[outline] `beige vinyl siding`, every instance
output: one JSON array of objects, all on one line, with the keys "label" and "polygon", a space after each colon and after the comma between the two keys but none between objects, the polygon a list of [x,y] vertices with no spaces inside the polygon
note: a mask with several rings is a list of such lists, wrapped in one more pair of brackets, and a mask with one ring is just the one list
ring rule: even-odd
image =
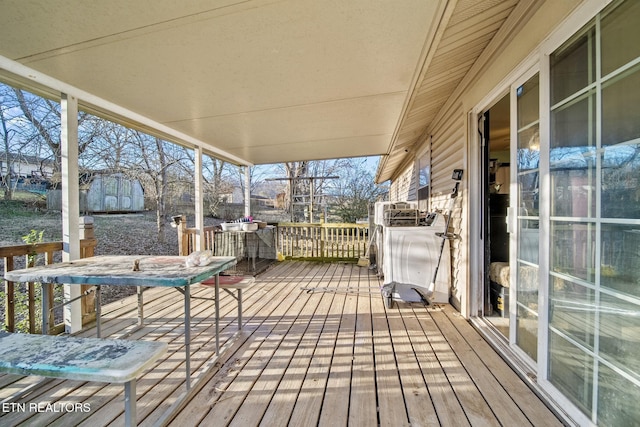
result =
[{"label": "beige vinyl siding", "polygon": [[415,161],[409,166],[392,182],[390,189],[390,201],[405,201],[416,200],[416,179]]},{"label": "beige vinyl siding", "polygon": [[[464,169],[464,160],[466,131],[465,116],[462,104],[459,103],[449,109],[449,114],[435,127],[431,139],[431,185],[430,210],[439,212],[448,217],[451,204],[451,192],[455,184],[452,178],[453,169]],[[459,311],[460,305],[461,293],[464,288],[463,284],[466,279],[466,264],[464,260],[463,242],[459,239],[449,241],[451,248],[451,263],[452,303]],[[414,161],[392,182],[390,190],[390,200],[395,201],[417,200],[417,180],[416,161]],[[462,235],[463,201],[465,176],[462,182],[459,195],[456,199],[453,209],[453,215],[450,225],[450,232]],[[426,139],[425,144],[430,142]]]},{"label": "beige vinyl siding", "polygon": [[[433,130],[431,141],[431,198],[430,202],[431,210],[441,212],[446,215],[450,215],[451,201],[451,193],[455,183],[452,179],[453,169],[464,169],[464,160],[466,131],[465,116],[462,104],[458,103],[449,109],[449,113]],[[465,289],[464,283],[466,279],[466,264],[463,260],[465,256],[461,239],[449,240],[451,257],[452,303],[456,308],[460,309],[461,292]],[[460,186],[458,197],[454,200],[453,213],[449,231],[459,236],[462,235],[464,196],[464,183],[468,177],[464,176]]]}]

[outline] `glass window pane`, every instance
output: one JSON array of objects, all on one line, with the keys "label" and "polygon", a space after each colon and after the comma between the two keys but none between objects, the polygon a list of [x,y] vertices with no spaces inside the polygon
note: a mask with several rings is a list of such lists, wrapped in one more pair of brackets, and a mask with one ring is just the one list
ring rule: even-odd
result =
[{"label": "glass window pane", "polygon": [[603,151],[602,158],[602,218],[627,218],[640,219],[640,143],[606,147]]},{"label": "glass window pane", "polygon": [[533,123],[538,121],[539,115],[539,78],[537,74],[517,89],[518,127],[520,129]]},{"label": "glass window pane", "polygon": [[[550,144],[552,151],[555,155],[550,159],[552,168],[556,168],[566,166],[565,151],[553,150],[557,148],[574,147],[595,147],[595,92],[591,91],[575,100],[554,110],[551,116],[551,137]],[[575,162],[575,159],[570,158],[572,166]]]},{"label": "glass window pane", "polygon": [[539,159],[539,125],[536,124],[525,129],[518,131],[518,153],[519,169],[530,169],[538,167]]},{"label": "glass window pane", "polygon": [[602,76],[604,76],[636,58],[640,55],[640,45],[637,40],[640,40],[640,8],[640,2],[636,1],[626,1],[612,12],[604,16],[601,22]]},{"label": "glass window pane", "polygon": [[550,57],[551,71],[551,103],[555,104],[584,88],[594,81],[595,71],[594,63],[595,53],[595,44],[594,39],[595,29],[591,28],[586,33],[582,33],[569,43],[555,53]]},{"label": "glass window pane", "polygon": [[549,350],[550,354],[549,361],[549,379],[561,392],[586,413],[590,413],[592,407],[593,379],[593,358],[571,343],[555,333],[550,332]]},{"label": "glass window pane", "polygon": [[636,304],[605,294],[601,294],[599,309],[600,315],[599,330],[600,356],[636,376],[640,376],[640,335],[640,307]]},{"label": "glass window pane", "polygon": [[534,360],[537,360],[538,319],[538,316],[520,305],[518,305],[516,343],[520,348]]},{"label": "glass window pane", "polygon": [[[539,174],[538,170],[534,170],[518,174],[518,190],[520,197],[519,201],[520,205],[518,216],[538,216],[539,212]],[[527,228],[538,228],[537,221],[530,221],[526,227]]]},{"label": "glass window pane", "polygon": [[[565,161],[568,167],[550,171],[551,183],[551,216],[586,218],[595,217],[596,197],[595,187],[596,177],[596,170],[595,151],[585,151],[570,153],[567,149]],[[572,166],[569,157],[575,158],[575,162]]]},{"label": "glass window pane", "polygon": [[595,214],[595,171],[596,165],[595,136],[595,97],[591,94],[552,112],[550,164],[550,171],[552,180],[551,195],[551,215],[556,216],[591,217]]},{"label": "glass window pane", "polygon": [[[518,221],[519,228],[518,231],[519,240],[518,238],[518,259],[534,264],[538,264],[539,256],[539,236],[538,221],[536,220],[522,219]],[[537,280],[536,282],[536,289],[537,287]]]},{"label": "glass window pane", "polygon": [[640,418],[640,388],[603,364],[599,364],[598,377],[598,425],[607,426],[633,426],[637,425]]},{"label": "glass window pane", "polygon": [[596,314],[595,309],[595,292],[591,289],[573,282],[551,275],[550,278],[550,312],[549,321],[551,326],[569,336],[576,341],[591,349],[594,347],[595,321]]},{"label": "glass window pane", "polygon": [[602,242],[601,247],[601,286],[640,298],[640,225],[633,226],[629,225],[602,224],[601,235]]},{"label": "glass window pane", "polygon": [[551,272],[552,271],[575,277],[593,283],[595,280],[595,246],[596,240],[595,227],[595,223],[584,223],[552,221],[551,226],[550,263]]},{"label": "glass window pane", "polygon": [[631,108],[640,104],[640,66],[639,66],[619,76],[603,85],[602,96],[602,146],[612,145],[640,138],[640,113],[637,108]]}]

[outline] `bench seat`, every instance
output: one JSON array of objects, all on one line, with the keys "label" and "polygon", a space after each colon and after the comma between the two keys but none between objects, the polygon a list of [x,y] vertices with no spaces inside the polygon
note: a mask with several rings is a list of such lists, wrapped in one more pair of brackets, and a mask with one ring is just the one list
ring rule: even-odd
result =
[{"label": "bench seat", "polygon": [[[251,276],[220,275],[218,278],[219,282],[219,289],[224,290],[235,298],[238,302],[238,329],[242,330],[242,290],[247,288],[255,282],[255,278]],[[210,287],[215,285],[215,277],[200,282],[201,285]],[[235,289],[237,292],[237,297],[230,291]]]},{"label": "bench seat", "polygon": [[125,416],[127,425],[135,425],[136,411],[135,402],[136,398],[135,383],[138,376],[145,370],[155,363],[157,359],[166,353],[168,347],[166,343],[128,340],[118,340],[61,336],[22,334],[1,332],[0,337],[0,372],[29,376],[39,376],[52,378],[125,384]]}]

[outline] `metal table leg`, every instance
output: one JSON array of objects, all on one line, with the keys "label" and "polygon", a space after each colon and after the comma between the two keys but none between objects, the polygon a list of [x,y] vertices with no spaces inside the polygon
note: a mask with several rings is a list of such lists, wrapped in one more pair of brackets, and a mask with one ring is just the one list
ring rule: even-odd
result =
[{"label": "metal table leg", "polygon": [[216,274],[215,277],[215,323],[216,343],[216,355],[219,355],[219,274]]},{"label": "metal table leg", "polygon": [[96,285],[95,303],[96,317],[96,334],[99,339],[101,336],[101,287],[100,285]]},{"label": "metal table leg", "polygon": [[185,362],[186,366],[186,387],[188,391],[191,387],[190,376],[191,373],[190,368],[190,285],[186,285],[184,290],[185,318],[185,346],[186,358]]},{"label": "metal table leg", "polygon": [[137,419],[136,408],[136,380],[135,378],[130,381],[124,384],[125,394],[125,426],[129,427],[137,424],[136,417]]},{"label": "metal table leg", "polygon": [[137,286],[138,311],[138,326],[142,326],[144,322],[143,309],[143,294],[144,288],[141,286]]},{"label": "metal table leg", "polygon": [[42,335],[48,335],[49,331],[49,309],[48,305],[49,297],[49,287],[46,283],[42,283]]}]

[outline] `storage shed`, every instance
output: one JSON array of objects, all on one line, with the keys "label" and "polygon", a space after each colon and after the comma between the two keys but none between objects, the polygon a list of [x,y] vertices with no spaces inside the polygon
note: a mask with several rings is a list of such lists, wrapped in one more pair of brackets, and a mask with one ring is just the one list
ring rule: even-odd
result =
[{"label": "storage shed", "polygon": [[[123,213],[136,212],[144,210],[144,191],[141,183],[137,180],[127,177],[121,173],[104,173],[98,172],[90,175],[89,179],[83,179],[80,191],[80,212],[95,213],[101,212],[116,213]],[[47,195],[47,207],[51,210],[61,210],[61,190],[50,190]]]}]

